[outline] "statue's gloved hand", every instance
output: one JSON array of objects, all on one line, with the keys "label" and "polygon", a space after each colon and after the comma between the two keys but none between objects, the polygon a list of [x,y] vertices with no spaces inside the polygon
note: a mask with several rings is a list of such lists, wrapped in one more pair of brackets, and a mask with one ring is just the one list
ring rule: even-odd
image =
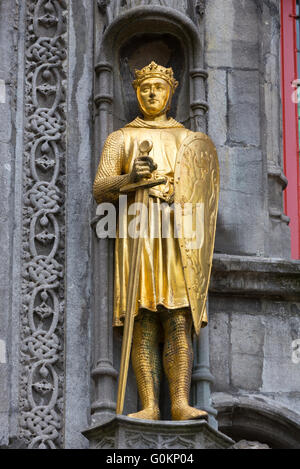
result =
[{"label": "statue's gloved hand", "polygon": [[136,158],[133,163],[133,167],[131,172],[130,174],[130,178],[131,182],[138,182],[140,179],[145,178],[151,178],[151,173],[157,169],[157,164],[155,164],[151,156],[142,156]]}]

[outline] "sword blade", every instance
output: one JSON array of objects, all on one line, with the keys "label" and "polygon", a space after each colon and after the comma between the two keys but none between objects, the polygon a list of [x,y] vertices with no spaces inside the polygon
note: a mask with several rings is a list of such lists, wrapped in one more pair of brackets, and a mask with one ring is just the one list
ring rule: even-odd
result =
[{"label": "sword blade", "polygon": [[[141,256],[143,244],[143,233],[147,226],[148,218],[148,212],[149,189],[137,189],[135,196],[135,203],[141,203],[140,224],[140,236],[133,239],[130,268],[129,272],[128,291],[123,336],[120,369],[118,385],[118,392],[116,413],[120,415],[123,413],[126,389],[130,356],[132,343],[137,294],[139,283],[141,260]],[[135,230],[137,231],[138,223],[137,216],[136,221]]]}]

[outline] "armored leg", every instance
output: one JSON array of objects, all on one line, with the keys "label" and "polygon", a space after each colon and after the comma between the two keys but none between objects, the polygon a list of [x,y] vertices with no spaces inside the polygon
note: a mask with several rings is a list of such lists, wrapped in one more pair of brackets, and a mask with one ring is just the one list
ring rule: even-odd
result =
[{"label": "armored leg", "polygon": [[139,395],[142,405],[142,411],[129,415],[129,417],[135,418],[155,420],[159,420],[160,416],[159,407],[159,394],[161,375],[161,360],[159,346],[160,325],[157,314],[146,310],[140,313],[140,317],[135,323],[133,339],[132,356],[132,361],[137,383]]},{"label": "armored leg", "polygon": [[191,333],[192,323],[192,318],[189,309],[167,311],[162,314],[162,319],[165,335],[163,358],[164,369],[168,379],[170,391],[172,420],[185,420],[202,418],[207,419],[207,412],[189,406],[189,398],[193,360],[193,353]]}]

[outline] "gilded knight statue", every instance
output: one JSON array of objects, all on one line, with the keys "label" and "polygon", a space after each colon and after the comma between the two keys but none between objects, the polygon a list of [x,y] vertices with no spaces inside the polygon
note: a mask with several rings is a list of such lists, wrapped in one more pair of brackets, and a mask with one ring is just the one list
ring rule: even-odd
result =
[{"label": "gilded knight statue", "polygon": [[[142,409],[128,417],[141,419],[160,420],[159,399],[160,383],[163,368],[168,380],[171,400],[172,420],[207,419],[207,412],[189,405],[189,398],[193,359],[192,336],[207,324],[206,301],[212,262],[219,193],[219,170],[216,149],[207,135],[189,130],[172,118],[167,117],[173,95],[178,85],[172,69],[152,63],[140,70],[136,70],[136,77],[133,83],[142,116],[129,123],[125,127],[110,134],[105,143],[93,187],[94,198],[98,204],[110,201],[116,204],[124,187],[139,187],[139,182],[153,178],[163,178],[164,184],[149,186],[147,204],[148,229],[143,237],[140,253],[137,292],[134,302],[134,320],[132,346],[132,361],[137,383]],[[124,324],[130,291],[129,279],[130,273],[134,268],[132,254],[132,239],[128,236],[120,236],[120,230],[127,231],[130,221],[129,212],[120,219],[115,245],[114,310],[113,325],[121,328]],[[187,220],[183,207],[192,207],[191,211],[197,218],[195,231]],[[162,234],[163,220],[168,217],[171,221],[167,237]],[[149,142],[148,155],[141,154],[142,142]],[[127,207],[134,202],[135,191],[128,192]],[[181,222],[181,231],[178,236],[176,228]],[[163,352],[161,358],[160,345],[163,341]]]}]

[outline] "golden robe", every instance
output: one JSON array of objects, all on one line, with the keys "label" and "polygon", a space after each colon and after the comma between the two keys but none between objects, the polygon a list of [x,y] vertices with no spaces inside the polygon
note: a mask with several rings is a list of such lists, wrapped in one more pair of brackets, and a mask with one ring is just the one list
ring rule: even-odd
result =
[{"label": "golden robe", "polygon": [[[178,239],[174,237],[174,212],[166,202],[173,192],[174,172],[177,153],[182,143],[191,132],[172,118],[164,122],[146,121],[138,118],[123,128],[109,135],[104,146],[94,185],[94,194],[98,203],[105,201],[116,201],[119,197],[119,190],[122,185],[122,175],[129,174],[132,168],[134,159],[139,155],[139,144],[144,140],[152,140],[153,146],[150,155],[158,166],[156,173],[167,177],[167,184],[155,187],[150,190],[148,213],[148,231],[144,239],[142,253],[139,287],[137,298],[136,313],[142,308],[156,312],[159,305],[171,310],[185,308],[190,306],[184,276]],[[115,246],[114,322],[115,326],[123,325],[127,301],[127,290],[130,262],[131,237],[118,237],[122,227],[122,233],[126,233],[130,222],[130,215],[120,217]],[[163,219],[169,216],[171,221],[169,236],[165,238],[162,233]],[[127,199],[127,209],[134,200],[134,194]]]}]

